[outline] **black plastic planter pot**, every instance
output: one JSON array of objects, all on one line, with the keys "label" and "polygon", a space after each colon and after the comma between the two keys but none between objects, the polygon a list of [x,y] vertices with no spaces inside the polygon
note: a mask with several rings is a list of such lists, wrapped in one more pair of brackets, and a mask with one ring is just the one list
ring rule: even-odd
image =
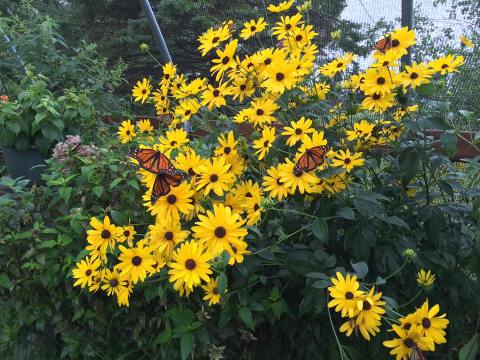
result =
[{"label": "black plastic planter pot", "polygon": [[3,147],[3,154],[8,173],[13,178],[22,177],[28,179],[37,184],[42,184],[41,177],[41,173],[46,165],[44,161],[48,158],[43,154],[36,150],[30,149],[25,151],[21,151],[10,147]]}]

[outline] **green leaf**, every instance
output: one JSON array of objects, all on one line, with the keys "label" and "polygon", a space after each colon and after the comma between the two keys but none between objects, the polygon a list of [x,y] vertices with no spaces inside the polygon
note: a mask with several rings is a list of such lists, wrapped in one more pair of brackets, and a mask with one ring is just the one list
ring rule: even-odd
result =
[{"label": "green leaf", "polygon": [[348,207],[345,207],[340,209],[336,211],[337,216],[350,220],[355,220],[355,214],[353,209]]},{"label": "green leaf", "polygon": [[163,344],[169,342],[171,338],[172,332],[170,328],[167,328],[167,329],[163,331],[155,338],[154,343],[157,344]]},{"label": "green leaf", "polygon": [[123,178],[116,178],[118,179],[114,179],[110,185],[109,190],[111,190],[115,188],[118,184],[124,180]]},{"label": "green leaf", "polygon": [[312,285],[313,288],[319,289],[323,289],[329,287],[331,285],[331,281],[329,279],[327,280],[319,280],[315,281]]},{"label": "green leaf", "polygon": [[465,110],[459,110],[459,112],[468,122],[472,121],[475,113],[471,111]]},{"label": "green leaf", "polygon": [[9,279],[8,275],[4,273],[0,273],[0,286],[1,286],[7,289],[10,289],[12,286],[11,280]]},{"label": "green leaf", "polygon": [[92,188],[92,192],[96,195],[97,198],[100,198],[103,192],[104,188],[102,185],[97,185],[99,186],[96,186]]},{"label": "green leaf", "polygon": [[283,311],[283,302],[281,301],[276,301],[278,302],[273,302],[271,305],[271,309],[274,315],[277,320],[280,319],[281,315]]},{"label": "green leaf", "polygon": [[220,294],[220,295],[224,295],[225,291],[226,288],[228,283],[228,279],[225,273],[222,272],[218,277],[217,283],[217,287]]},{"label": "green leaf", "polygon": [[319,239],[320,241],[325,242],[328,240],[328,225],[327,221],[323,218],[318,218],[313,221],[312,226],[312,231],[315,237]]},{"label": "green leaf", "polygon": [[383,285],[386,284],[386,280],[383,278],[379,276],[377,276],[377,278],[375,282],[375,284],[381,286],[379,285]]},{"label": "green leaf", "polygon": [[352,267],[357,275],[358,278],[361,279],[365,278],[368,273],[368,265],[364,262],[359,262],[355,263],[351,263]]},{"label": "green leaf", "polygon": [[41,249],[48,248],[52,248],[56,246],[58,244],[56,240],[46,240],[48,241],[44,241],[38,245],[38,248]]},{"label": "green leaf", "polygon": [[459,360],[475,360],[480,352],[480,334],[476,333],[461,349],[459,353]]},{"label": "green leaf", "polygon": [[238,314],[241,319],[245,324],[246,326],[252,330],[254,329],[254,323],[253,318],[251,312],[248,308],[244,307],[241,307],[239,310]]},{"label": "green leaf", "polygon": [[445,149],[450,156],[454,156],[456,154],[457,150],[457,136],[455,133],[451,132],[446,132],[442,134],[440,138],[445,148]]},{"label": "green leaf", "polygon": [[430,96],[430,95],[434,95],[436,91],[436,87],[433,83],[429,83],[427,84],[423,84],[417,87],[416,90],[418,94]]},{"label": "green leaf", "polygon": [[140,190],[140,187],[138,181],[135,179],[131,179],[127,181],[128,184],[137,190]]},{"label": "green leaf", "polygon": [[63,187],[59,189],[59,193],[62,198],[63,199],[65,203],[69,203],[68,202],[71,196],[72,190],[72,188],[70,187]]},{"label": "green leaf", "polygon": [[181,356],[183,360],[187,359],[193,349],[195,339],[193,335],[189,333],[182,334],[180,347],[181,349]]}]

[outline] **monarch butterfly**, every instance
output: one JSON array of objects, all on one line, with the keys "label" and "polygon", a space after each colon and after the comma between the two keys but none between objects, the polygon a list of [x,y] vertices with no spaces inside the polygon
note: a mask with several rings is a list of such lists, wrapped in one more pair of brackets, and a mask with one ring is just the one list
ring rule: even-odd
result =
[{"label": "monarch butterfly", "polygon": [[172,186],[175,187],[180,185],[186,179],[186,174],[176,169],[169,159],[165,155],[158,151],[151,149],[145,149],[131,148],[129,151],[129,156],[137,160],[140,167],[152,173],[157,174],[152,188],[151,203],[154,204],[158,198],[169,193]]},{"label": "monarch butterfly", "polygon": [[313,170],[324,163],[327,152],[330,150],[330,147],[326,145],[322,146],[317,146],[306,150],[304,154],[299,158],[295,165],[293,169],[293,174],[296,176],[300,176],[304,172],[308,172]]},{"label": "monarch butterfly", "polygon": [[389,50],[392,46],[392,40],[391,35],[388,35],[383,38],[379,40],[373,45],[373,49],[377,50],[383,53],[384,53]]},{"label": "monarch butterfly", "polygon": [[409,360],[426,360],[426,359],[420,349],[415,345],[412,348],[412,350],[409,356]]}]

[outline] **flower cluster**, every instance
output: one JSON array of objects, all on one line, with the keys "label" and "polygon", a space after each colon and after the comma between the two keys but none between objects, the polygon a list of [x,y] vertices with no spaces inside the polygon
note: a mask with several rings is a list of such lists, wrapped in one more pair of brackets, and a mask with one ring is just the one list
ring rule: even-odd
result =
[{"label": "flower cluster", "polygon": [[57,143],[54,148],[52,154],[53,159],[60,163],[64,163],[64,168],[63,166],[62,172],[67,173],[70,171],[72,165],[69,162],[69,157],[73,154],[84,157],[94,156],[98,154],[98,148],[94,145],[85,145],[81,143],[82,141],[80,135],[67,135],[65,141]]}]

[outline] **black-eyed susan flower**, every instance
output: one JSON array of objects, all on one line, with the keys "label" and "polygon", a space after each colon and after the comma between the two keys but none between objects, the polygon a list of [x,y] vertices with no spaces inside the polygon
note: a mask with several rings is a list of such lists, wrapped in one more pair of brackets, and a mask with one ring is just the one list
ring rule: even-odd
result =
[{"label": "black-eyed susan flower", "polygon": [[303,141],[307,135],[316,131],[312,127],[313,123],[311,119],[307,119],[302,117],[297,121],[291,121],[290,124],[292,126],[285,126],[283,131],[281,135],[288,136],[286,143],[289,146],[293,146],[299,141],[303,142]]},{"label": "black-eyed susan flower", "polygon": [[122,288],[126,288],[126,283],[128,280],[127,276],[121,274],[118,270],[114,269],[111,270],[107,268],[104,271],[102,282],[101,289],[105,291],[109,296],[114,295],[118,295]]},{"label": "black-eyed susan flower", "polygon": [[[327,141],[324,137],[324,131],[316,131],[316,130],[309,134],[305,134],[305,135],[302,139],[302,144],[298,150],[297,158],[301,155],[305,153],[306,151],[315,147],[323,146],[327,145]],[[326,161],[324,164],[326,165]]]},{"label": "black-eyed susan flower", "polygon": [[102,284],[104,275],[105,274],[105,270],[104,268],[100,268],[95,272],[93,276],[93,280],[90,286],[89,287],[89,292],[97,292],[100,288]]},{"label": "black-eyed susan flower", "polygon": [[221,134],[217,139],[219,143],[219,145],[214,151],[215,155],[228,157],[237,153],[237,149],[236,149],[238,142],[235,138],[233,131],[229,131],[228,134]]},{"label": "black-eyed susan flower", "polygon": [[297,80],[296,64],[288,62],[287,60],[273,62],[264,72],[265,77],[262,86],[269,92],[282,94],[286,89],[291,89],[295,84]]},{"label": "black-eyed susan flower", "polygon": [[125,282],[125,286],[122,286],[117,294],[117,304],[120,306],[125,306],[129,307],[129,298],[130,296],[133,292],[133,284],[131,281],[127,280]]},{"label": "black-eyed susan flower", "polygon": [[268,192],[271,198],[275,198],[280,201],[287,196],[289,192],[289,188],[285,186],[285,183],[281,180],[281,176],[280,171],[278,167],[273,166],[267,170],[267,174],[263,178],[263,186],[265,191]]},{"label": "black-eyed susan flower", "polygon": [[118,227],[117,230],[117,239],[120,243],[121,242],[127,241],[128,244],[131,248],[133,245],[133,240],[136,233],[136,232],[133,226],[129,225],[128,226]]},{"label": "black-eyed susan flower", "polygon": [[354,153],[350,153],[349,149],[344,150],[340,149],[332,155],[332,166],[339,167],[343,168],[346,172],[350,172],[356,167],[363,166],[365,160],[363,158],[361,152]]},{"label": "black-eyed susan flower", "polygon": [[136,85],[132,90],[132,94],[136,102],[141,101],[142,105],[143,104],[150,94],[152,88],[148,79],[144,78],[142,81],[138,81]]},{"label": "black-eyed susan flower", "polygon": [[170,282],[174,283],[174,288],[182,294],[187,290],[187,296],[194,287],[200,285],[202,280],[208,283],[210,280],[209,274],[213,273],[208,262],[212,259],[212,255],[206,251],[200,242],[192,241],[182,243],[179,248],[177,248],[172,257],[171,261],[168,265],[170,269],[168,272]]},{"label": "black-eyed susan flower", "polygon": [[279,107],[272,99],[266,98],[262,98],[252,102],[252,110],[249,114],[249,119],[254,126],[262,127],[267,124],[270,124],[275,121],[274,113]]},{"label": "black-eyed susan flower", "polygon": [[179,149],[185,145],[189,143],[188,133],[183,129],[173,129],[166,132],[164,136],[160,137],[160,141],[159,150],[165,154],[166,156],[170,156],[171,150]]},{"label": "black-eyed susan flower", "polygon": [[397,325],[392,325],[392,330],[397,334],[398,338],[391,340],[384,341],[383,345],[388,348],[392,348],[389,354],[396,356],[396,360],[408,360],[412,359],[412,353],[418,350],[423,351],[433,351],[434,345],[432,339],[422,335],[422,330],[413,325],[407,330]]},{"label": "black-eyed susan flower", "polygon": [[358,311],[358,301],[362,299],[364,295],[363,291],[359,290],[360,284],[358,283],[356,275],[352,275],[348,274],[344,277],[340,272],[336,272],[336,277],[331,279],[333,285],[328,288],[329,294],[332,299],[328,304],[328,308],[335,308],[335,312],[340,312],[342,317],[348,317],[353,318]]},{"label": "black-eyed susan flower", "polygon": [[186,230],[182,230],[180,222],[172,217],[165,219],[158,219],[157,224],[149,226],[149,246],[158,251],[163,258],[170,259],[176,245],[180,243],[186,239],[190,232]]},{"label": "black-eyed susan flower", "polygon": [[195,208],[191,203],[191,198],[194,193],[194,191],[188,182],[182,182],[179,186],[171,187],[170,192],[163,196],[159,197],[155,203],[151,205],[151,189],[144,194],[143,199],[147,201],[143,205],[147,206],[152,215],[155,215],[162,219],[168,218],[172,217],[178,219],[180,214],[187,215]]},{"label": "black-eyed susan flower", "polygon": [[370,69],[366,71],[365,75],[365,79],[364,83],[359,87],[365,94],[369,95],[378,93],[382,95],[390,92],[401,82],[401,78],[397,74],[390,70],[386,68],[382,68],[378,69]]},{"label": "black-eyed susan flower", "polygon": [[149,119],[139,119],[136,124],[138,128],[139,131],[145,133],[151,133],[154,129],[154,128]]},{"label": "black-eyed susan flower", "polygon": [[234,90],[229,84],[225,82],[226,83],[220,83],[217,87],[211,86],[213,85],[208,85],[207,89],[202,93],[202,106],[208,106],[209,110],[226,105],[225,97],[229,95],[233,95]]},{"label": "black-eyed susan flower", "polygon": [[216,55],[217,53],[218,58],[211,60],[215,64],[211,69],[211,73],[214,74],[216,73],[216,80],[219,81],[224,73],[233,67],[237,66],[234,56],[238,45],[238,40],[236,39],[231,41],[226,45],[224,49],[220,50],[216,50]]},{"label": "black-eyed susan flower", "polygon": [[82,288],[86,287],[90,287],[94,283],[94,278],[101,263],[99,259],[96,259],[90,256],[84,259],[77,263],[75,269],[72,270],[72,272],[74,279],[77,279],[74,284],[74,286],[79,286]]},{"label": "black-eyed susan flower", "polygon": [[265,22],[263,17],[261,17],[256,21],[253,19],[249,21],[244,23],[244,27],[241,31],[240,33],[240,37],[245,40],[246,40],[261,32],[265,29],[268,24]]},{"label": "black-eyed susan flower", "polygon": [[327,94],[329,93],[331,88],[330,85],[324,82],[317,82],[319,83],[315,83],[314,90],[315,94],[318,98],[319,100],[323,100],[325,99]]},{"label": "black-eyed susan flower", "polygon": [[122,275],[126,276],[131,282],[136,283],[139,281],[144,281],[148,274],[156,272],[152,265],[156,262],[155,261],[152,255],[152,248],[146,247],[141,243],[137,243],[137,246],[131,248],[127,248],[122,245],[119,246],[120,254],[118,260],[121,262],[115,266],[115,269],[120,270]]},{"label": "black-eyed susan flower", "polygon": [[162,77],[161,84],[169,84],[175,77],[176,72],[177,70],[176,65],[173,64],[169,62],[162,67],[163,76]]},{"label": "black-eyed susan flower", "polygon": [[348,142],[349,141],[353,141],[358,139],[362,141],[364,141],[368,140],[371,135],[375,125],[370,123],[366,120],[362,120],[359,122],[354,123],[353,128],[352,130],[347,130],[346,133]]},{"label": "black-eyed susan flower", "polygon": [[417,274],[417,281],[418,285],[422,287],[427,289],[433,286],[435,279],[436,278],[434,273],[433,273],[429,270],[427,271],[423,269],[421,269]]},{"label": "black-eyed susan flower", "polygon": [[280,40],[281,40],[289,36],[293,35],[294,32],[302,22],[302,15],[298,13],[292,16],[281,16],[280,21],[276,23],[276,26],[272,28],[272,35],[274,35]]},{"label": "black-eyed susan flower", "polygon": [[399,59],[397,54],[393,52],[389,52],[387,51],[386,53],[378,52],[374,52],[373,56],[376,61],[376,62],[371,65],[371,68],[397,68],[399,65]]},{"label": "black-eyed susan flower", "polygon": [[394,105],[395,101],[394,93],[388,93],[382,94],[378,93],[374,93],[365,97],[361,104],[364,109],[371,110],[375,112],[383,113],[384,112]]},{"label": "black-eyed susan flower", "polygon": [[248,245],[245,241],[241,240],[236,240],[231,243],[231,248],[232,252],[229,252],[230,257],[229,261],[229,265],[233,265],[236,263],[242,263],[244,259],[244,255],[252,254],[251,253],[251,251],[247,250]]},{"label": "black-eyed susan flower", "polygon": [[203,298],[203,300],[208,301],[210,306],[213,305],[218,304],[220,301],[221,296],[218,287],[218,279],[209,278],[211,279],[206,283],[208,284],[202,285],[202,289],[204,290],[205,294]]},{"label": "black-eyed susan flower", "polygon": [[384,306],[385,302],[381,300],[382,294],[381,292],[375,293],[375,289],[373,287],[369,292],[360,298],[357,302],[358,313],[356,315],[355,322],[362,336],[368,341],[380,331],[379,327],[381,322],[381,317],[385,312]]},{"label": "black-eyed susan flower", "polygon": [[279,3],[278,5],[270,4],[267,8],[267,10],[273,13],[277,13],[286,11],[290,9],[293,4],[295,0],[287,0],[289,1],[284,1]]},{"label": "black-eyed susan flower", "polygon": [[[416,313],[418,324],[418,328],[422,333],[422,335],[432,340],[434,344],[442,344],[447,342],[445,337],[446,333],[445,330],[450,322],[446,318],[446,314],[436,315],[440,312],[440,308],[438,304],[430,308],[429,309],[428,298],[423,304],[421,308],[418,309]],[[432,351],[435,349],[434,345]]]},{"label": "black-eyed susan flower", "polygon": [[437,72],[443,75],[453,72],[458,72],[457,68],[464,65],[464,56],[456,56],[449,54],[438,59],[434,60],[429,63],[429,67],[435,72]]},{"label": "black-eyed susan flower", "polygon": [[229,172],[233,175],[234,179],[235,179],[241,176],[244,172],[247,164],[242,154],[234,153],[227,157],[224,156],[225,160],[225,162],[229,167]]},{"label": "black-eyed susan flower", "polygon": [[196,184],[196,189],[199,190],[204,189],[205,195],[208,195],[212,191],[219,196],[223,196],[224,192],[228,191],[233,184],[234,180],[235,180],[233,175],[230,171],[230,165],[227,164],[224,157],[216,157],[204,161],[203,164],[194,169],[198,176]]},{"label": "black-eyed susan flower", "polygon": [[290,160],[291,159],[286,158],[284,163],[279,165],[278,169],[280,173],[280,180],[289,191],[290,194],[294,194],[297,190],[302,194],[306,192],[311,194],[312,188],[317,181],[317,177],[313,173],[303,172],[294,172],[295,163]]},{"label": "black-eyed susan flower", "polygon": [[120,142],[126,144],[124,143],[128,143],[133,140],[133,139],[136,135],[134,126],[129,119],[124,121],[123,120],[117,132]]},{"label": "black-eyed susan flower", "polygon": [[179,105],[175,107],[175,116],[179,117],[182,122],[184,122],[188,120],[195,114],[200,110],[201,106],[200,102],[197,100],[193,98],[189,98],[179,102]]},{"label": "black-eyed susan flower", "polygon": [[318,35],[313,29],[313,25],[307,25],[303,24],[299,27],[294,28],[292,34],[283,40],[283,44],[285,48],[293,49],[302,49],[308,45],[312,43],[313,39]]},{"label": "black-eyed susan flower", "polygon": [[331,62],[324,65],[320,68],[320,73],[323,75],[331,78],[335,76],[337,73],[345,71],[350,63],[354,60],[356,56],[350,52],[346,52],[343,56],[339,57]]},{"label": "black-eyed susan flower", "polygon": [[218,256],[224,251],[231,253],[232,251],[231,247],[233,242],[237,240],[242,240],[246,236],[248,232],[244,225],[245,221],[241,219],[239,214],[232,213],[231,209],[221,204],[213,205],[213,211],[208,211],[207,209],[206,215],[199,215],[198,217],[199,221],[192,227],[193,237],[199,240],[208,250],[213,256]]},{"label": "black-eyed susan flower", "polygon": [[232,83],[233,93],[233,100],[238,98],[241,103],[246,98],[250,97],[255,92],[255,88],[254,81],[246,75],[240,74],[242,75],[237,75],[234,79]]},{"label": "black-eyed susan flower", "polygon": [[195,177],[196,173],[194,169],[202,164],[204,160],[192,149],[188,148],[185,152],[179,153],[176,157],[174,161],[176,168],[183,171],[191,177]]},{"label": "black-eyed susan flower", "polygon": [[260,161],[267,155],[275,140],[276,139],[275,134],[275,127],[267,127],[267,126],[263,128],[261,138],[253,141],[253,148],[256,149],[255,153]]},{"label": "black-eyed susan flower", "polygon": [[408,27],[403,27],[396,30],[390,34],[390,41],[391,47],[387,52],[393,53],[399,58],[404,55],[409,51],[407,49],[416,43],[416,38],[414,30],[409,30]]},{"label": "black-eyed susan flower", "polygon": [[475,44],[468,38],[464,35],[461,35],[460,37],[460,41],[462,45],[471,48],[475,48]]},{"label": "black-eyed susan flower", "polygon": [[414,62],[411,66],[407,65],[405,67],[405,71],[401,74],[402,78],[402,83],[404,88],[409,87],[413,89],[423,84],[429,83],[432,75],[432,70],[424,63],[418,63]]},{"label": "black-eyed susan flower", "polygon": [[114,250],[118,234],[118,228],[113,224],[111,222],[109,217],[105,216],[102,223],[94,217],[91,218],[90,224],[93,229],[87,231],[87,242],[92,246],[87,250],[97,250],[97,253],[93,252],[91,254],[99,256],[101,261],[106,260],[106,255],[107,247]]},{"label": "black-eyed susan flower", "polygon": [[198,40],[200,43],[199,49],[201,52],[202,56],[204,56],[211,50],[218,47],[221,43],[227,40],[231,37],[231,33],[228,26],[223,26],[218,29],[210,28],[199,37]]}]

